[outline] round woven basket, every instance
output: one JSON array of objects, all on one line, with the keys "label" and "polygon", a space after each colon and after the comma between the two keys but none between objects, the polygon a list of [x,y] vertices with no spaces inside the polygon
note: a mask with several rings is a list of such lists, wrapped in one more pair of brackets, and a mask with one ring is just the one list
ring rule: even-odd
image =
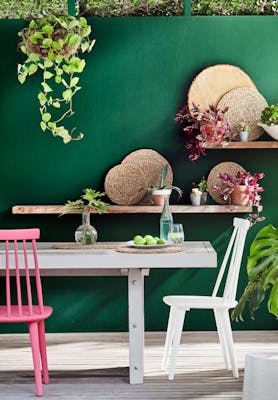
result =
[{"label": "round woven basket", "polygon": [[188,105],[190,109],[195,105],[203,112],[210,104],[216,106],[224,94],[233,89],[243,87],[248,87],[256,90],[256,86],[247,74],[237,66],[225,64],[219,64],[217,65],[211,66],[203,70],[196,76],[191,85],[188,92]]},{"label": "round woven basket", "polygon": [[228,122],[234,135],[236,140],[239,140],[240,123],[243,122],[250,126],[249,136],[248,140],[251,141],[260,137],[264,132],[263,128],[257,125],[260,119],[262,110],[268,105],[264,97],[256,90],[246,87],[234,89],[225,94],[218,103],[217,107],[221,109],[228,107],[228,111],[224,114],[223,118]]},{"label": "round woven basket", "polygon": [[161,155],[157,152],[151,149],[141,149],[131,153],[123,159],[122,164],[131,164],[138,169],[143,173],[146,179],[148,187],[158,185],[160,181],[161,173],[162,169],[164,165],[168,164],[168,170],[165,182],[166,185],[171,185],[173,182],[173,172],[171,166],[167,160]]},{"label": "round woven basket", "polygon": [[222,173],[226,173],[233,177],[235,177],[237,173],[238,172],[242,173],[247,171],[242,167],[242,166],[236,163],[232,162],[222,162],[213,167],[208,176],[207,182],[208,190],[208,191],[210,195],[215,202],[219,204],[228,204],[229,200],[226,201],[222,199],[220,195],[213,189],[214,185],[216,185],[222,188],[225,188],[225,184],[223,183],[222,179],[219,178],[219,174]]},{"label": "round woven basket", "polygon": [[143,189],[147,187],[147,180],[144,175],[142,171],[129,163],[124,163],[126,164],[121,164],[114,167],[109,171],[105,178],[104,187],[105,187],[105,191],[110,200],[116,204],[121,205],[131,205],[136,204],[143,198],[145,194],[145,190]]}]

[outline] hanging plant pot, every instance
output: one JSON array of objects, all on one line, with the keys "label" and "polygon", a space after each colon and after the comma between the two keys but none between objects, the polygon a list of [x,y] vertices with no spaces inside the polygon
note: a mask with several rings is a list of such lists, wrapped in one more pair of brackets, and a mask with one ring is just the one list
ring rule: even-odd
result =
[{"label": "hanging plant pot", "polygon": [[[94,46],[95,40],[90,40],[91,26],[89,26],[86,19],[82,17],[78,18],[71,16],[62,16],[58,17],[52,16],[50,17],[34,20],[29,23],[29,26],[19,33],[20,41],[19,45],[22,52],[26,55],[26,59],[23,64],[18,64],[18,80],[23,84],[29,76],[35,74],[37,71],[42,70],[42,75],[41,90],[38,94],[38,98],[40,107],[41,121],[40,126],[43,131],[49,131],[55,136],[61,137],[65,143],[75,140],[80,140],[83,136],[82,132],[73,136],[75,128],[70,131],[60,124],[66,117],[70,117],[74,114],[72,102],[73,97],[81,88],[78,75],[82,73],[86,64],[85,60],[79,57],[78,53],[90,52]],[[57,117],[57,110],[60,115]]]}]

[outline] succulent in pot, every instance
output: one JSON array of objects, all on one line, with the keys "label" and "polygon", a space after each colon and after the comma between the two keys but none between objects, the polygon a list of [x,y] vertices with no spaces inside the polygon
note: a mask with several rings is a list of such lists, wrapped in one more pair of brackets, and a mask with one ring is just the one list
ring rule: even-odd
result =
[{"label": "succulent in pot", "polygon": [[26,58],[23,63],[18,65],[17,73],[19,82],[23,84],[29,76],[33,75],[38,71],[42,72],[41,90],[39,92],[37,97],[39,101],[41,118],[40,126],[43,132],[47,131],[51,132],[53,136],[62,138],[64,143],[68,143],[72,140],[78,140],[83,137],[83,133],[75,134],[75,128],[69,130],[64,126],[60,124],[65,118],[70,117],[74,114],[72,101],[74,96],[81,88],[79,81],[79,76],[83,71],[86,64],[85,60],[80,57],[78,53],[90,52],[96,40],[90,40],[91,27],[83,17],[79,18],[71,16],[49,16],[49,17],[37,19],[30,21],[28,27],[19,32],[20,41],[19,45],[20,49]]},{"label": "succulent in pot", "polygon": [[249,137],[250,130],[250,126],[245,121],[241,121],[240,124],[240,129],[239,133],[240,139],[242,142],[247,142]]},{"label": "succulent in pot", "polygon": [[150,194],[154,205],[161,206],[164,204],[164,198],[167,197],[169,198],[171,194],[172,190],[174,190],[177,192],[179,197],[181,197],[183,193],[182,191],[179,187],[171,185],[166,185],[165,182],[168,170],[168,164],[165,164],[162,169],[160,179],[159,185],[146,188]]},{"label": "succulent in pot", "polygon": [[[192,205],[205,205],[207,201],[207,190],[208,192],[207,185],[207,181],[204,175],[198,183],[194,182],[193,182],[192,186],[192,190],[190,196]],[[197,198],[198,195],[200,195],[200,202]]]},{"label": "succulent in pot", "polygon": [[260,126],[273,138],[278,141],[278,103],[273,105],[268,106],[262,111],[260,121],[258,124]]}]

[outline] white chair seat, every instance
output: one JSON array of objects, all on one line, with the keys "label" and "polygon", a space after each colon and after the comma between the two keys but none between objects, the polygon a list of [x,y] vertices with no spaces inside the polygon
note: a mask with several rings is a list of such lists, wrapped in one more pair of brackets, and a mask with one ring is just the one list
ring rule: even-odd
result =
[{"label": "white chair seat", "polygon": [[192,308],[198,309],[200,308],[204,309],[223,308],[227,309],[234,308],[238,302],[235,300],[229,302],[222,297],[202,296],[180,295],[176,296],[172,295],[163,297],[163,301],[168,305],[183,309],[188,310]]},{"label": "white chair seat", "polygon": [[[174,379],[174,373],[177,355],[180,344],[183,328],[186,313],[191,309],[209,309],[213,310],[220,343],[222,348],[225,366],[228,369],[232,369],[234,378],[238,378],[238,369],[234,352],[232,332],[229,314],[229,309],[235,307],[237,303],[236,299],[236,293],[239,273],[246,236],[248,230],[250,226],[250,222],[246,219],[234,218],[233,224],[234,226],[233,232],[220,268],[213,292],[211,296],[175,295],[165,296],[163,300],[170,308],[162,368],[168,369],[169,375],[169,380]],[[228,261],[230,265],[227,274],[226,283],[224,289],[222,298],[218,294]]]}]

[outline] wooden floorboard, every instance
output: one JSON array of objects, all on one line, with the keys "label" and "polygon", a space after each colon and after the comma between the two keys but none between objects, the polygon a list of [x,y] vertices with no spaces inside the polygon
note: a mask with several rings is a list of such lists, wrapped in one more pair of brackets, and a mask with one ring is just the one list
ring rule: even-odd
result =
[{"label": "wooden floorboard", "polygon": [[[158,332],[146,333],[145,366],[145,385],[129,385],[128,380],[128,335],[124,333],[83,333],[47,334],[50,377],[51,381],[50,385],[44,387],[44,399],[91,400],[207,400],[237,400],[242,398],[243,373],[245,354],[254,351],[278,351],[278,331],[246,331],[244,332],[234,332],[235,348],[240,370],[240,376],[238,380],[233,379],[231,371],[225,370],[220,347],[218,341],[216,332],[184,332],[182,339],[182,343],[177,362],[175,378],[172,382],[168,381],[166,373],[160,370],[165,334]],[[20,400],[35,399],[35,388],[33,376],[32,359],[27,335],[10,335],[2,334],[0,338],[0,400]]]}]

